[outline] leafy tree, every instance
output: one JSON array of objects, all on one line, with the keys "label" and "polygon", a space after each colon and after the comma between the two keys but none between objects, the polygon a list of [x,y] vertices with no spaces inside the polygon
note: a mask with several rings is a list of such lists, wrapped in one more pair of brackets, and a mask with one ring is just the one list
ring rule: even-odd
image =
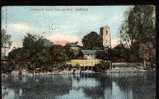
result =
[{"label": "leafy tree", "polygon": [[136,6],[135,6],[128,11],[130,12],[126,12],[127,14],[126,19],[121,28],[121,35],[123,43],[127,43],[128,46],[129,44],[129,46],[134,44],[135,42],[139,42],[144,43],[149,41],[151,42],[152,40],[154,44],[155,42],[155,38],[154,40],[156,31],[155,28],[156,30],[155,23],[155,7],[151,5],[141,6],[143,5],[138,5]]},{"label": "leafy tree", "polygon": [[32,50],[35,45],[35,43],[37,40],[36,35],[34,35],[27,33],[28,34],[24,37],[23,42],[23,47],[26,49]]},{"label": "leafy tree", "polygon": [[51,56],[52,54],[52,60],[54,64],[58,63],[63,62],[69,59],[69,58],[66,53],[66,50],[60,45],[55,45],[53,46],[51,52],[52,50]]},{"label": "leafy tree", "polygon": [[[155,7],[151,5],[137,5],[130,9],[127,13],[125,21],[122,26],[120,31],[122,40],[122,44],[123,42],[124,46],[126,46],[130,48],[130,55],[131,53],[130,59],[137,60],[141,60],[143,56],[139,55],[142,53],[140,49],[141,47],[141,45],[148,46],[151,44],[154,48],[155,46],[155,36],[156,32],[155,21]],[[135,58],[136,56],[136,59]]]},{"label": "leafy tree", "polygon": [[6,53],[8,48],[9,49],[10,48],[12,43],[11,39],[11,35],[5,33],[7,32],[3,29],[1,31],[1,44],[2,52],[1,57],[2,59],[7,58]]},{"label": "leafy tree", "polygon": [[120,62],[123,61],[121,62],[125,61],[123,62],[128,61],[129,57],[129,48],[126,48],[122,45],[124,44],[120,44],[118,45],[112,49],[112,55],[111,53],[112,61],[116,62]]},{"label": "leafy tree", "polygon": [[[5,29],[2,29],[1,32],[1,60],[8,58],[6,55],[7,49],[9,49],[10,48],[12,43],[11,39],[11,35],[7,34]],[[11,67],[8,61],[6,62],[7,61],[3,62],[2,60],[1,65],[2,72],[11,72],[9,71],[13,70],[14,67],[12,65]]]},{"label": "leafy tree", "polygon": [[91,32],[83,37],[82,42],[85,49],[101,49],[103,47],[101,42],[100,37],[97,33],[93,31],[94,32]]},{"label": "leafy tree", "polygon": [[102,61],[101,62],[95,65],[94,70],[97,72],[105,72],[108,68],[109,70],[110,66],[108,62]]},{"label": "leafy tree", "polygon": [[25,50],[22,48],[16,48],[18,49],[13,49],[9,54],[8,58],[12,60],[20,60],[25,57],[26,57],[27,53],[26,50]]},{"label": "leafy tree", "polygon": [[1,31],[1,46],[4,47],[10,47],[12,42],[11,42],[10,38],[11,40],[11,35],[5,33],[7,32],[3,29]]},{"label": "leafy tree", "polygon": [[52,59],[50,58],[52,58],[50,52],[51,54],[51,48],[52,44],[46,39],[42,37],[39,37],[35,35],[29,34],[28,34],[24,37],[23,42],[23,47],[21,48],[16,49],[12,50],[9,54],[9,58],[10,60],[14,60],[17,63],[29,61],[30,63],[29,67],[28,68],[36,67],[40,67],[47,66],[52,63]]},{"label": "leafy tree", "polygon": [[79,45],[78,46],[76,41],[75,43],[67,43],[64,47],[65,50],[67,55],[69,58],[70,59],[76,58],[83,57],[83,54]]},{"label": "leafy tree", "polygon": [[71,49],[71,43],[67,43],[63,48],[64,48],[69,59],[71,59],[75,57],[75,55],[73,49]]}]

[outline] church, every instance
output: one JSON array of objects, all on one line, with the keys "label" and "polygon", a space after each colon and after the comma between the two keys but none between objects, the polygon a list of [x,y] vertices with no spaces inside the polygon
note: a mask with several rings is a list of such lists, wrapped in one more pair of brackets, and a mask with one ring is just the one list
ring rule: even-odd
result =
[{"label": "church", "polygon": [[102,52],[103,51],[107,53],[108,48],[111,48],[111,41],[110,28],[107,26],[103,26],[105,27],[101,27],[100,30],[100,38],[103,44],[104,50],[82,50],[82,52],[84,56],[85,59],[95,59],[98,52]]},{"label": "church", "polygon": [[[101,27],[100,30],[100,38],[102,42],[104,49],[103,51],[103,49],[97,50],[85,50],[83,49],[81,50],[83,54],[83,59],[73,59],[69,62],[67,63],[72,65],[76,65],[85,66],[83,67],[88,66],[94,66],[96,64],[100,63],[100,62],[102,59],[95,58],[97,57],[97,53],[103,53],[101,52],[106,53],[108,54],[106,55],[108,55],[109,51],[108,53],[108,49],[112,48],[111,47],[111,39],[110,28],[107,26],[103,26],[105,27]],[[80,47],[73,45],[75,46],[72,46],[73,49],[77,49]],[[106,58],[108,59],[110,58]],[[106,56],[107,57],[109,56]]]}]

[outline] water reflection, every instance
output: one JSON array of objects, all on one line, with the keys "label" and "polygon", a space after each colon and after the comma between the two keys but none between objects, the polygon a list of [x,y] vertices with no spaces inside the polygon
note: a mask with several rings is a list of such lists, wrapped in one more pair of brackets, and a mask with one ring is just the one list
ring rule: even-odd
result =
[{"label": "water reflection", "polygon": [[153,73],[143,73],[145,74],[141,74],[135,75],[134,74],[128,75],[118,75],[120,74],[114,75],[99,74],[89,75],[49,75],[45,76],[23,77],[8,77],[7,79],[3,79],[2,82],[2,95],[3,99],[155,99],[155,90],[156,86],[155,81],[155,74]]}]

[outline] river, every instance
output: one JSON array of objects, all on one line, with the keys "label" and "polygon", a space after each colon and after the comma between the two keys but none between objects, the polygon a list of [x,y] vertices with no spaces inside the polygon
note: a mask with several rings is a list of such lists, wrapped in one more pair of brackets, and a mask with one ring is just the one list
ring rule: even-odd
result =
[{"label": "river", "polygon": [[68,75],[53,75],[33,76],[14,77],[10,77],[3,79],[2,80],[2,99],[156,99],[156,91],[155,93],[156,88],[155,73],[153,72],[147,72],[145,73],[137,73],[139,74],[132,73],[124,74],[118,73],[109,75],[105,74],[98,74]]}]

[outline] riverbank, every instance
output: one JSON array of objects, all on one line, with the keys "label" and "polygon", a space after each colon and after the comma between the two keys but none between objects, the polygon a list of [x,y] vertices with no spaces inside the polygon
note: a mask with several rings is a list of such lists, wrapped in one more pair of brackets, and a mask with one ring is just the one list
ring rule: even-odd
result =
[{"label": "riverbank", "polygon": [[25,70],[22,70],[22,73],[19,75],[19,71],[13,71],[9,74],[3,73],[1,75],[2,78],[5,78],[9,76],[32,76],[41,75],[41,76],[46,75],[62,75],[77,74],[93,74],[97,73],[98,75],[98,73],[111,74],[117,74],[121,73],[126,74],[132,73],[130,74],[135,73],[143,73],[149,71],[154,71],[156,70],[151,70],[137,69],[133,67],[121,68],[116,68],[118,67],[110,69],[109,69],[104,72],[96,72],[89,70],[81,71],[83,70],[77,70],[73,71],[75,70],[72,70],[68,71],[70,70],[55,71],[51,72],[47,72],[31,73]]}]

